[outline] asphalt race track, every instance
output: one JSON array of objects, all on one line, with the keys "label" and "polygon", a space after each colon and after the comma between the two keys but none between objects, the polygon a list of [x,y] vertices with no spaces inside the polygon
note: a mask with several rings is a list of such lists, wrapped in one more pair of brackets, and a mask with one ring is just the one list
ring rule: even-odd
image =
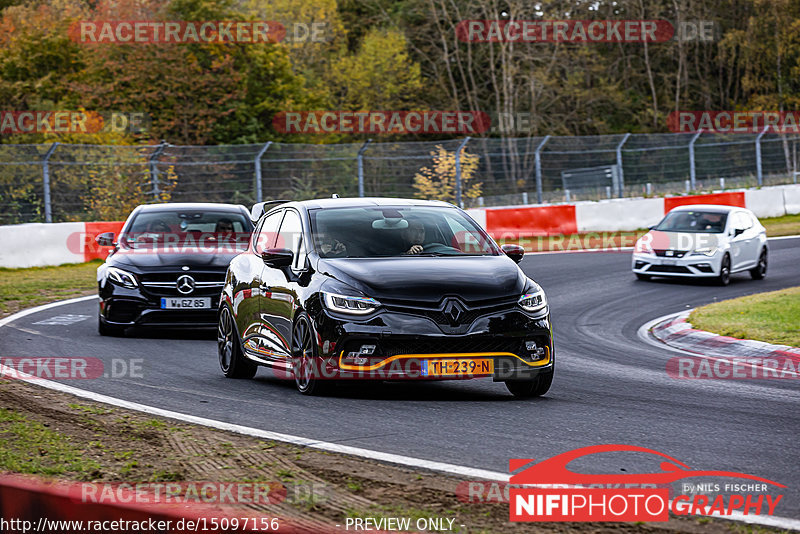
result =
[{"label": "asphalt race track", "polygon": [[[42,356],[87,356],[103,358],[143,359],[143,378],[72,380],[70,385],[146,405],[267,430],[436,461],[507,472],[509,458],[544,459],[574,448],[607,443],[638,445],[664,452],[696,469],[738,471],[773,479],[787,486],[775,515],[800,519],[800,463],[796,449],[800,432],[800,389],[798,380],[679,380],[668,377],[664,365],[675,353],[643,343],[636,334],[639,327],[653,318],[718,300],[797,285],[800,272],[800,239],[770,240],[770,268],[765,281],[751,281],[748,273],[734,275],[728,288],[695,281],[636,281],[630,270],[630,251],[529,255],[522,262],[523,269],[544,287],[549,298],[555,329],[557,368],[554,384],[547,397],[525,401],[514,400],[502,384],[484,380],[453,382],[346,386],[327,398],[306,397],[296,393],[293,382],[280,382],[263,368],[254,380],[226,380],[218,368],[214,333],[170,332],[109,339],[97,335],[95,301],[78,302],[28,315],[0,329],[0,353],[3,357]],[[578,471],[605,473],[653,471],[659,465],[639,455],[616,454],[605,456],[602,464],[589,460],[570,465]],[[33,324],[47,319],[68,314],[89,316],[71,324]]]}]

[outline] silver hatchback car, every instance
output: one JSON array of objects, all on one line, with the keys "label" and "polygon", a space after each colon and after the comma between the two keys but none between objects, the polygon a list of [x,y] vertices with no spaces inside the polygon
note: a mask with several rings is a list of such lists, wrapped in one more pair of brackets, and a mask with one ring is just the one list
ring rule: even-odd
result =
[{"label": "silver hatchback car", "polygon": [[637,241],[632,258],[632,269],[639,280],[648,280],[653,276],[714,278],[720,285],[728,285],[732,273],[748,271],[753,279],[763,279],[767,273],[768,249],[765,229],[752,212],[744,208],[718,205],[687,205],[673,209],[656,225]]}]

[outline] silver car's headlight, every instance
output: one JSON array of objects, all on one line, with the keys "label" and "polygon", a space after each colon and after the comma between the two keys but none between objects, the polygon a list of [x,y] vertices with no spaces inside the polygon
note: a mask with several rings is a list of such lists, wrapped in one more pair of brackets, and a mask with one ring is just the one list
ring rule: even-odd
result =
[{"label": "silver car's headlight", "polygon": [[138,287],[138,282],[134,274],[115,267],[108,267],[107,270],[108,277],[113,283],[131,289]]},{"label": "silver car's headlight", "polygon": [[533,291],[522,295],[519,299],[518,304],[525,310],[529,312],[537,312],[547,308],[547,300],[545,292],[540,286],[536,285]]},{"label": "silver car's headlight", "polygon": [[695,249],[692,253],[692,255],[701,255],[709,257],[714,255],[717,251],[717,247],[703,247],[701,248]]},{"label": "silver car's headlight", "polygon": [[358,315],[366,315],[376,310],[381,305],[378,301],[369,297],[350,296],[327,292],[322,292],[323,298],[326,306],[329,310],[342,313]]}]

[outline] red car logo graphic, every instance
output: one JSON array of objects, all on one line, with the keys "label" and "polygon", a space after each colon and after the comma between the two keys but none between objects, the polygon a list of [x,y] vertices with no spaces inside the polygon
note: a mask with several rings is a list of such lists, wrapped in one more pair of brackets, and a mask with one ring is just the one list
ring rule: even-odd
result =
[{"label": "red car logo graphic", "polygon": [[[783,488],[787,487],[769,479],[738,472],[692,469],[687,465],[663,453],[643,447],[617,444],[607,444],[585,447],[566,452],[537,463],[510,477],[510,484],[517,485],[540,484],[573,484],[577,485],[600,484],[667,484],[686,478],[715,476],[720,477],[740,478],[767,483]],[[658,473],[592,474],[577,473],[567,469],[567,464],[579,458],[602,452],[639,452],[659,456],[665,459],[660,465],[662,472]],[[512,460],[511,471],[536,460]]]}]

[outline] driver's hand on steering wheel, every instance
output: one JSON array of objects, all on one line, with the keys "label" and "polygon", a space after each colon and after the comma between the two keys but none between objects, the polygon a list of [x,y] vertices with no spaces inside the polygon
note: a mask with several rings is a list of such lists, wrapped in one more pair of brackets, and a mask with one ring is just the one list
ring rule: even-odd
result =
[{"label": "driver's hand on steering wheel", "polygon": [[416,245],[411,246],[409,250],[405,253],[408,254],[418,254],[422,252],[423,250],[423,246],[418,244],[414,244]]}]

